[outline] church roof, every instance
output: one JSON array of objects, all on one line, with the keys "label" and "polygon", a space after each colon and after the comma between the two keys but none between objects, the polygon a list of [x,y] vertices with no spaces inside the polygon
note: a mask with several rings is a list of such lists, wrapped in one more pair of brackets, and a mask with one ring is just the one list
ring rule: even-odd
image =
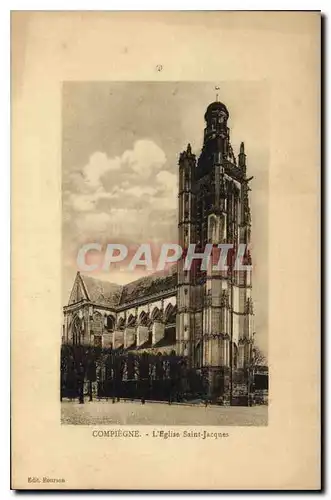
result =
[{"label": "church roof", "polygon": [[165,275],[164,271],[156,273],[146,277],[141,278],[125,285],[123,287],[120,303],[122,305],[128,302],[139,299],[170,290],[177,286],[177,266],[173,265]]},{"label": "church roof", "polygon": [[[153,295],[168,291],[176,287],[177,283],[177,266],[173,265],[166,273],[164,271],[152,274],[152,275],[138,279],[123,286],[82,274],[77,275],[78,283],[80,277],[87,296],[90,301],[100,306],[115,307],[121,306],[136,300],[143,299]],[[74,303],[78,300],[74,297],[72,297]]]},{"label": "church roof", "polygon": [[90,276],[80,274],[81,278],[86,289],[86,291],[91,302],[97,303],[101,305],[112,306],[116,306],[119,302],[122,289],[122,286],[107,281],[103,281]]}]

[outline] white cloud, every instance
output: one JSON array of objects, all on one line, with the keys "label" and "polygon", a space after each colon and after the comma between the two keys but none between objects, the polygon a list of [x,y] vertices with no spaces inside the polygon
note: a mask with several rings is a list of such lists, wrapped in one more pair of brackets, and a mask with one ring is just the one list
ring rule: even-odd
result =
[{"label": "white cloud", "polygon": [[130,169],[141,176],[147,177],[155,170],[160,170],[166,162],[166,157],[164,151],[152,141],[147,139],[139,140],[135,142],[132,150],[128,150],[123,153],[121,160],[123,163],[127,163]]},{"label": "white cloud", "polygon": [[175,212],[177,207],[177,175],[164,169],[166,162],[166,157],[162,149],[150,140],[144,139],[135,142],[132,149],[126,151],[119,157],[110,158],[104,153],[97,152],[92,155],[83,169],[71,171],[63,192],[65,209],[72,228],[71,238],[79,244],[87,238],[91,241],[103,241],[110,238],[123,238],[128,241],[147,241],[161,242],[166,238],[172,237],[164,224]]},{"label": "white cloud", "polygon": [[117,157],[109,159],[106,154],[101,152],[95,152],[90,156],[89,163],[83,167],[83,173],[84,179],[88,186],[93,189],[97,189],[101,187],[101,177],[108,172],[113,171],[119,170],[121,166],[121,159]]},{"label": "white cloud", "polygon": [[[148,185],[147,180],[155,170],[159,171],[166,162],[166,156],[162,149],[149,139],[135,141],[132,149],[126,151],[120,156],[110,158],[104,153],[100,152],[96,152],[91,155],[87,164],[79,171],[72,172],[69,177],[73,189],[67,198],[70,205],[75,212],[92,212],[96,210],[98,201],[104,199],[113,199],[127,196],[139,198],[156,195],[157,190],[153,185]],[[103,184],[103,180],[108,173],[118,171],[122,171],[127,173],[127,175],[133,175],[132,184],[127,180],[123,181],[120,185],[113,185],[111,190],[106,190]],[[163,173],[165,184],[171,184],[170,175],[166,176],[167,172]],[[152,181],[155,185],[155,176]],[[159,172],[156,177],[158,178],[161,172]],[[141,184],[141,178],[143,178],[143,184]],[[158,179],[162,181],[162,177]]]}]

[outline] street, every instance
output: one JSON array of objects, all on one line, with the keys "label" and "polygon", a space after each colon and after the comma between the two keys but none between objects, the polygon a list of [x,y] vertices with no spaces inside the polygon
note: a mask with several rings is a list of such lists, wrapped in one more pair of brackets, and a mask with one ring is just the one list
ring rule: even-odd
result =
[{"label": "street", "polygon": [[111,400],[101,400],[80,404],[76,401],[62,401],[61,406],[61,424],[88,425],[195,425],[252,426],[266,426],[268,422],[268,406],[243,407],[235,406],[230,407],[212,406],[205,407],[200,405],[169,404],[148,401],[143,405],[138,401],[121,401],[113,404]]}]

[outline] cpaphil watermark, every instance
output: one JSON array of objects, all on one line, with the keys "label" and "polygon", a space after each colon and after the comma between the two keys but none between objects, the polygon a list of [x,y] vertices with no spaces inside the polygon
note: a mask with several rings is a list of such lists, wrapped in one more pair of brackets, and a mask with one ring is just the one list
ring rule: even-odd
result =
[{"label": "cpaphil watermark", "polygon": [[235,271],[251,271],[252,269],[248,245],[242,243],[238,245],[224,243],[215,245],[210,243],[206,244],[204,248],[200,248],[198,244],[191,244],[184,250],[180,245],[173,243],[165,243],[161,245],[157,252],[150,243],[140,244],[134,251],[126,245],[117,243],[116,244],[110,243],[104,246],[99,243],[85,243],[79,250],[77,256],[77,265],[79,270],[85,272],[100,271],[109,272],[111,268],[120,264],[124,264],[129,271],[133,271],[138,267],[144,267],[148,271],[162,271],[170,266],[168,265],[183,261],[183,271],[191,271],[197,261],[201,262],[199,267],[201,271],[228,271],[229,267]]}]

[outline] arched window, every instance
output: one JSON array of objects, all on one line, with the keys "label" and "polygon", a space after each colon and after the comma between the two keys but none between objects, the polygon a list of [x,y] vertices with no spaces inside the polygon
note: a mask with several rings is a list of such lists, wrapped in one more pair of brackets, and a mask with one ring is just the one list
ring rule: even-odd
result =
[{"label": "arched window", "polygon": [[106,327],[109,332],[113,332],[114,330],[114,318],[112,316],[108,315],[106,319]]},{"label": "arched window", "polygon": [[184,233],[184,244],[185,248],[187,248],[189,243],[188,230],[187,226],[186,228],[185,226]]},{"label": "arched window", "polygon": [[189,217],[189,196],[187,195],[185,195],[184,212],[184,217],[187,218]]},{"label": "arched window", "polygon": [[171,304],[168,304],[165,311],[165,332],[164,334],[165,340],[169,345],[175,343],[176,341],[176,311],[177,313],[176,307]]},{"label": "arched window", "polygon": [[189,178],[187,173],[185,176],[185,190],[189,190]]},{"label": "arched window", "polygon": [[127,322],[127,326],[130,327],[134,327],[136,322],[136,318],[131,314],[128,319]]},{"label": "arched window", "polygon": [[121,317],[118,321],[118,329],[120,330],[124,330],[125,326],[125,321],[123,317]]},{"label": "arched window", "polygon": [[215,216],[211,216],[209,219],[209,236],[208,241],[214,243],[218,243],[217,232],[217,221]]},{"label": "arched window", "polygon": [[147,326],[148,322],[148,316],[146,312],[144,311],[142,311],[139,317],[139,324],[142,326]]},{"label": "arched window", "polygon": [[199,368],[201,367],[202,363],[202,354],[201,343],[199,342],[196,346],[195,355],[196,367]]},{"label": "arched window", "polygon": [[161,310],[160,312],[159,308],[155,307],[154,308],[152,312],[151,317],[153,321],[160,321],[161,319]]},{"label": "arched window", "polygon": [[75,345],[80,345],[81,341],[81,322],[78,316],[75,316],[74,320],[73,318],[72,329],[72,343]]}]

